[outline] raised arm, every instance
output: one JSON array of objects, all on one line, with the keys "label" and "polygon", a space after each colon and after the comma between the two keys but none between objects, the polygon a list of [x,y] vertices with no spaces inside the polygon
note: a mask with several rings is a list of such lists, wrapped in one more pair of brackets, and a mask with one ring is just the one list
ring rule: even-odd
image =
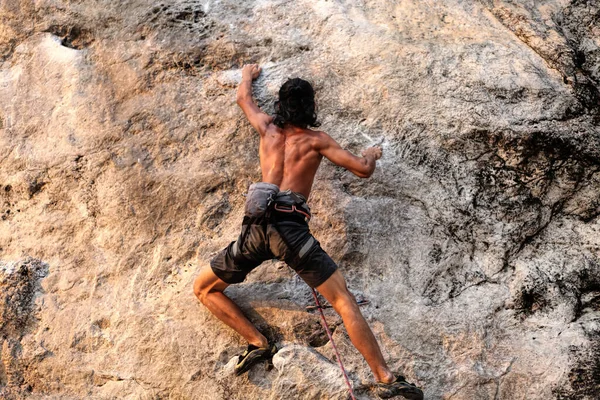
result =
[{"label": "raised arm", "polygon": [[251,125],[258,131],[261,136],[265,134],[268,126],[272,121],[272,118],[262,111],[254,102],[252,96],[252,81],[260,75],[261,69],[257,64],[247,64],[242,69],[242,80],[238,87],[237,96],[237,103],[243,111]]},{"label": "raised arm", "polygon": [[382,152],[381,147],[372,147],[367,149],[362,152],[362,157],[358,157],[348,151],[343,149],[335,140],[325,133],[321,133],[319,139],[319,153],[335,164],[345,168],[357,176],[363,178],[368,178],[373,174],[377,159],[381,158]]}]

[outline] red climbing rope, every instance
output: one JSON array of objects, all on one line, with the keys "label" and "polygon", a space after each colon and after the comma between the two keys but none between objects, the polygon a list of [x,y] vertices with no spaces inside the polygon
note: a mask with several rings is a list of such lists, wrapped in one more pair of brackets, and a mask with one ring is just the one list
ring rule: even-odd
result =
[{"label": "red climbing rope", "polygon": [[353,391],[352,387],[345,369],[342,362],[341,358],[333,339],[332,335],[325,318],[323,311],[323,307],[322,307],[315,290],[311,288],[313,295],[321,316],[324,327],[331,343],[335,352],[339,365],[341,369],[347,385],[349,389],[349,393],[352,400],[356,400]]}]

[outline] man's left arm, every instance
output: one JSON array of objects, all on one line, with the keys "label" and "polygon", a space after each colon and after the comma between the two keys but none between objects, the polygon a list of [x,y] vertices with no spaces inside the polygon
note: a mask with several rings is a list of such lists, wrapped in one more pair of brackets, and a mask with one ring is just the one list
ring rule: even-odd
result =
[{"label": "man's left arm", "polygon": [[254,102],[252,96],[252,81],[260,75],[261,69],[257,64],[247,64],[242,69],[242,80],[238,88],[237,95],[237,103],[243,111],[251,125],[258,131],[261,136],[265,134],[268,126],[273,120],[270,116],[263,112]]}]

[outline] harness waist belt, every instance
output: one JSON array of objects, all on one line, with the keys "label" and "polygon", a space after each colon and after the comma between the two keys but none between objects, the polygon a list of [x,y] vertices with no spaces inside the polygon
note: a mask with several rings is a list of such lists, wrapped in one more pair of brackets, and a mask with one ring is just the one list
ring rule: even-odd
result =
[{"label": "harness waist belt", "polygon": [[291,205],[283,203],[275,202],[274,206],[274,210],[279,211],[277,212],[292,213],[298,213],[304,216],[307,221],[311,220],[311,215],[309,211],[305,210],[302,206],[298,206],[298,207],[294,204]]}]

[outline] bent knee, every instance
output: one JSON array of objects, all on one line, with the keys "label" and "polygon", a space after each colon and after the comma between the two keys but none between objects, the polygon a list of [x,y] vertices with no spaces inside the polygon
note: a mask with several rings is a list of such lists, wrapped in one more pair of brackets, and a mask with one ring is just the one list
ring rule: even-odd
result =
[{"label": "bent knee", "polygon": [[195,279],[193,287],[193,291],[195,296],[204,304],[206,300],[207,295],[209,294],[212,289],[212,285],[201,275]]},{"label": "bent knee", "polygon": [[203,281],[199,275],[194,281],[193,286],[193,290],[194,294],[197,298],[201,300],[202,294],[204,289],[204,285]]},{"label": "bent knee", "polygon": [[212,272],[205,269],[201,271],[201,272],[195,280],[193,286],[193,291],[195,296],[204,304],[205,304],[207,297],[210,293],[221,291],[226,287],[225,283],[220,281]]}]

